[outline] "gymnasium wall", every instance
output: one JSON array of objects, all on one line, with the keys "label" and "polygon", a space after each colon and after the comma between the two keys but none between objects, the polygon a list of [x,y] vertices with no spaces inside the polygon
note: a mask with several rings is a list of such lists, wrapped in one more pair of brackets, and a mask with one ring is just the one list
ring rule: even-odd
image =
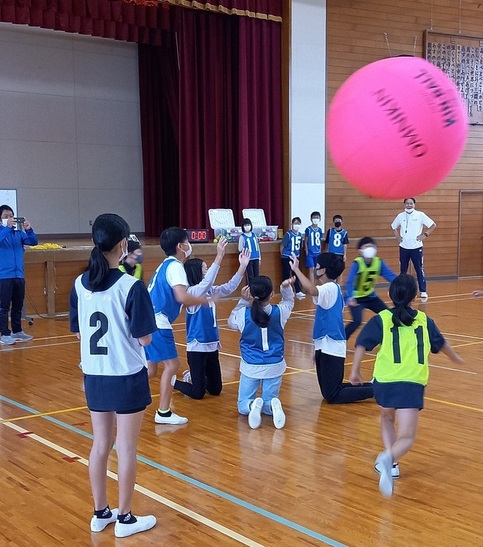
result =
[{"label": "gymnasium wall", "polygon": [[115,211],[127,218],[133,231],[144,231],[143,187],[137,61],[137,45],[3,23],[0,27],[0,188],[17,189],[18,215],[29,219],[38,234],[80,234],[90,232],[89,222],[102,212]]},{"label": "gymnasium wall", "polygon": [[[437,32],[460,33],[483,37],[483,3],[466,0],[426,0],[422,1],[402,0],[391,2],[384,0],[327,0],[327,59],[328,105],[336,91],[349,75],[366,64],[390,56],[384,35],[386,32],[392,56],[402,54],[413,54],[415,36],[416,40],[415,56],[423,56],[423,31],[431,28]],[[456,276],[458,271],[458,232],[459,190],[483,190],[483,125],[470,127],[468,143],[461,159],[451,174],[435,189],[417,198],[417,206],[435,220],[438,227],[425,243],[425,269],[428,277]],[[385,201],[365,197],[346,183],[328,157],[327,166],[326,197],[326,220],[330,220],[335,213],[342,214],[352,242],[350,257],[355,256],[355,244],[358,238],[367,235],[375,236],[380,243],[380,254],[394,268],[398,269],[398,254],[397,245],[389,225],[397,214],[403,209],[401,201]],[[481,252],[481,241],[463,241],[463,245],[473,246],[474,252]]]}]

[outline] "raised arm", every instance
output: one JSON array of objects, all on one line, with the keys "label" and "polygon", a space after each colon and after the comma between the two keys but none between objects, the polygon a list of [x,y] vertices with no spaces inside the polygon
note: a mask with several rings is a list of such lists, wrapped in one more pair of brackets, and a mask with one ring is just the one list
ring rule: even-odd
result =
[{"label": "raised arm", "polygon": [[292,270],[297,277],[305,293],[311,296],[317,296],[318,292],[316,287],[314,283],[302,273],[299,267],[299,261],[293,252],[290,259],[290,265]]}]

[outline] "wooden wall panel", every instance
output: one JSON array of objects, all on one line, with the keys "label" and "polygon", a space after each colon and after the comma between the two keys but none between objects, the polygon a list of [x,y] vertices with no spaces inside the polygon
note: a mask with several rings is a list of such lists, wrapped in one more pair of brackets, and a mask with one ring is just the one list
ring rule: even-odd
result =
[{"label": "wooden wall panel", "polygon": [[[483,37],[483,3],[465,0],[461,4],[452,0],[428,0],[424,2],[408,0],[401,0],[394,3],[383,0],[327,0],[328,104],[339,87],[352,73],[366,64],[391,56],[383,33],[387,33],[391,54],[413,54],[415,36],[416,40],[415,56],[423,56],[423,32],[428,29],[440,32],[460,33]],[[428,277],[457,276],[459,190],[483,190],[483,126],[470,126],[469,140],[461,159],[450,175],[435,189],[417,197],[417,207],[436,221],[438,227],[425,244],[425,268]],[[350,186],[336,170],[329,156],[327,164],[326,217],[328,224],[335,213],[342,214],[352,242],[352,247],[361,236],[370,235],[378,238],[391,238],[392,232],[389,225],[402,207],[401,201],[378,200],[364,196]],[[394,266],[394,253],[388,248],[391,244],[389,239],[380,250],[380,255]],[[397,249],[397,243],[393,238],[392,245]]]}]

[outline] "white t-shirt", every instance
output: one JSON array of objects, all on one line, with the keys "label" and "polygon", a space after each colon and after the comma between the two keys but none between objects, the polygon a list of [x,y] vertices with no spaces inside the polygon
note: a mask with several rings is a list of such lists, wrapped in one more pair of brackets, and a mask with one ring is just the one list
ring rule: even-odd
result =
[{"label": "white t-shirt", "polygon": [[435,222],[423,212],[415,210],[413,212],[408,214],[404,211],[398,214],[390,226],[394,230],[400,227],[400,235],[402,239],[399,246],[406,249],[415,249],[423,246],[423,242],[416,239],[423,232],[423,228],[425,225],[429,229]]}]

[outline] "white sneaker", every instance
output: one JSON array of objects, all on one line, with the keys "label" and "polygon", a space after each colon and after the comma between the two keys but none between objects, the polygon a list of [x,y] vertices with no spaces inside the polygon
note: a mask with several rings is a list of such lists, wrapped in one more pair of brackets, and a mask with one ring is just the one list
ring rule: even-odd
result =
[{"label": "white sneaker", "polygon": [[391,471],[393,463],[391,454],[386,451],[380,453],[376,459],[375,466],[377,466],[380,470],[379,489],[382,494],[387,497],[391,497],[393,493],[393,479]]},{"label": "white sneaker", "polygon": [[163,424],[178,425],[187,423],[188,419],[186,417],[182,417],[172,412],[170,416],[163,416],[157,411],[155,415],[154,421],[159,424]]},{"label": "white sneaker", "polygon": [[277,429],[281,429],[284,427],[286,419],[285,413],[283,411],[281,403],[278,398],[272,398],[271,403],[271,407],[273,415],[273,421],[274,425]]},{"label": "white sneaker", "polygon": [[17,342],[16,341],[11,335],[4,335],[0,337],[0,343],[4,345],[13,345]]},{"label": "white sneaker", "polygon": [[90,528],[92,532],[99,532],[104,530],[108,525],[117,521],[118,511],[117,507],[116,509],[111,509],[112,516],[107,518],[101,518],[94,515],[91,520]]},{"label": "white sneaker", "polygon": [[427,299],[428,297],[428,293],[426,292],[421,292],[420,295],[421,299]]},{"label": "white sneaker", "polygon": [[33,336],[29,335],[22,331],[20,331],[16,333],[12,333],[12,338],[16,341],[22,342],[25,341],[29,341],[33,339]]},{"label": "white sneaker", "polygon": [[183,382],[188,383],[192,383],[190,370],[185,370],[182,374],[182,378]]},{"label": "white sneaker", "polygon": [[152,528],[156,525],[156,519],[153,515],[146,516],[136,516],[136,522],[128,524],[129,523],[122,523],[118,521],[116,522],[114,531],[115,537],[120,538],[127,537],[140,532],[146,531]]},{"label": "white sneaker", "polygon": [[295,296],[300,300],[305,298],[306,297],[305,293],[301,292],[303,291],[298,291],[300,292],[297,292]]},{"label": "white sneaker", "polygon": [[257,396],[251,404],[250,411],[248,417],[248,421],[250,428],[255,429],[259,428],[261,424],[261,412],[263,404],[263,399]]},{"label": "white sneaker", "polygon": [[[400,478],[400,471],[398,463],[393,463],[391,470],[391,475],[393,479],[397,479]],[[374,470],[379,474],[381,473],[381,469],[380,465],[376,463],[374,467]]]}]

